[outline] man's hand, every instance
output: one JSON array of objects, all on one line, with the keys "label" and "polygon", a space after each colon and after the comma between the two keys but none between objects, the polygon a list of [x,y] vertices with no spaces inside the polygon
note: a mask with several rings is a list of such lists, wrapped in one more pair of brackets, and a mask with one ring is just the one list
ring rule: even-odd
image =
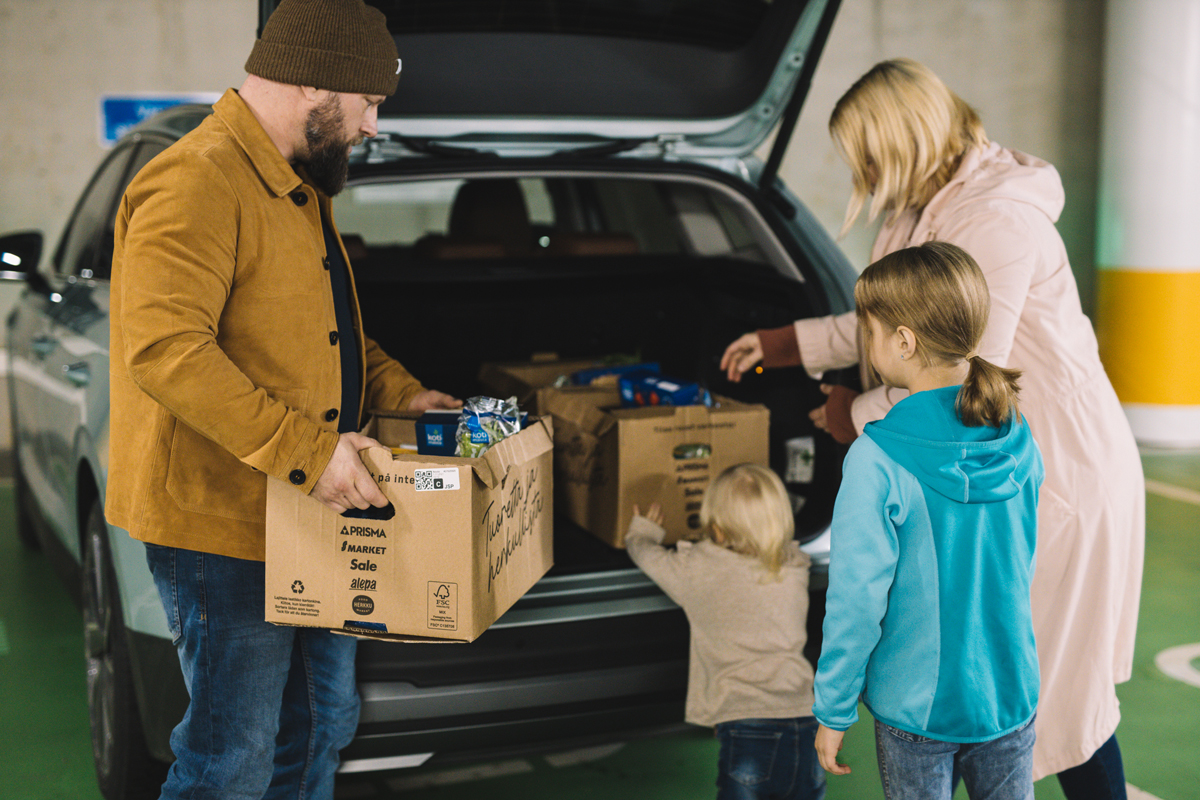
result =
[{"label": "man's hand", "polygon": [[850,767],[837,761],[837,755],[842,747],[845,732],[833,730],[819,724],[814,743],[820,764],[827,772],[837,775],[843,775],[848,774],[852,771]]},{"label": "man's hand", "polygon": [[423,411],[441,409],[454,409],[461,408],[463,404],[462,400],[453,397],[447,394],[434,390],[426,390],[413,397],[408,407],[408,411]]},{"label": "man's hand", "polygon": [[372,447],[384,447],[378,441],[354,432],[340,433],[339,441],[328,464],[312,490],[311,496],[340,514],[351,508],[365,509],[370,506],[383,507],[389,503],[359,456],[359,451]]},{"label": "man's hand", "polygon": [[732,382],[739,382],[743,374],[762,360],[763,356],[762,344],[759,335],[755,332],[743,335],[728,346],[720,361],[720,369],[726,371],[728,379]]}]

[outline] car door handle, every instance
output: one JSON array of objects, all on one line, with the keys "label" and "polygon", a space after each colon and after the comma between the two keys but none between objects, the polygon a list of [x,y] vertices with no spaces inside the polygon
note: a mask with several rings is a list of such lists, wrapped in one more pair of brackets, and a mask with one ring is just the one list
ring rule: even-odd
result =
[{"label": "car door handle", "polygon": [[59,343],[58,338],[44,334],[33,337],[31,344],[31,348],[38,357],[43,359],[49,356],[55,350]]},{"label": "car door handle", "polygon": [[62,367],[65,378],[71,383],[77,387],[83,387],[90,383],[91,377],[91,373],[90,366],[85,362],[76,362]]}]

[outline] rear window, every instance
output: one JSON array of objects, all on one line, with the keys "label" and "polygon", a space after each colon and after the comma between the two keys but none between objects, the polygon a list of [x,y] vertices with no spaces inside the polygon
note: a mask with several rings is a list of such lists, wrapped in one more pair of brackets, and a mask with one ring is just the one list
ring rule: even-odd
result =
[{"label": "rear window", "polygon": [[750,40],[770,5],[769,0],[712,0],[700,4],[692,0],[663,0],[636,2],[628,0],[371,0],[370,4],[384,10],[393,34],[484,32],[491,33],[546,33],[654,40],[728,50],[740,48]]},{"label": "rear window", "polygon": [[349,247],[383,248],[419,260],[518,258],[543,255],[567,256],[676,255],[728,256],[758,261],[764,260],[746,210],[721,193],[703,185],[646,179],[577,177],[529,177],[426,180],[367,184],[349,187],[335,199],[335,219]]}]

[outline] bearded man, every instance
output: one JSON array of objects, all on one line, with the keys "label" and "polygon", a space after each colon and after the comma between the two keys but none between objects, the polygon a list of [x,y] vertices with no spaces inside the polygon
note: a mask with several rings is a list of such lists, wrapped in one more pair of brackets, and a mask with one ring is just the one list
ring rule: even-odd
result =
[{"label": "bearded man", "polygon": [[358,434],[364,408],[424,410],[462,405],[447,395],[427,389],[363,334],[348,259],[332,218],[330,197],[344,188],[351,146],[377,133],[377,108],[397,87],[400,61],[382,13],[358,0],[282,0],[253,47],[241,90],[228,90],[202,124],[143,168],[123,196],[116,228],[111,297],[111,433],[106,518],[143,542],[181,662],[191,705],[170,740],[176,757],[162,790],[162,798],[332,798],[338,751],[352,739],[360,708],[354,680],[355,639],[318,629],[279,627],[264,622],[265,493],[269,474],[339,511],[387,504],[357,453],[376,442]]}]

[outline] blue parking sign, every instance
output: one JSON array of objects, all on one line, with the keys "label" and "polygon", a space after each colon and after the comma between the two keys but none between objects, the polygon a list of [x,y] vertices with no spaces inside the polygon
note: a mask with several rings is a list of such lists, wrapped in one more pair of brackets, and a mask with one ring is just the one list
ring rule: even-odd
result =
[{"label": "blue parking sign", "polygon": [[221,97],[220,93],[165,93],[161,94],[129,95],[106,95],[101,97],[100,108],[100,138],[102,145],[109,146],[113,144],[132,127],[162,110],[179,104],[190,103],[213,104]]}]

